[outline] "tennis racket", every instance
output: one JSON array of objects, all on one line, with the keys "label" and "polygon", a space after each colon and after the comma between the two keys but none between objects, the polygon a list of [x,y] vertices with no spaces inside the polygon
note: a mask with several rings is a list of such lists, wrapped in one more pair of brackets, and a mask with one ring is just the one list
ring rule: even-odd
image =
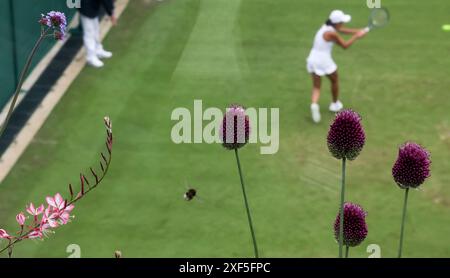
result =
[{"label": "tennis racket", "polygon": [[382,8],[373,8],[369,17],[369,22],[368,27],[365,28],[365,31],[368,32],[375,28],[381,28],[385,26],[389,23],[390,19],[390,15],[388,10],[386,8],[382,7]]}]

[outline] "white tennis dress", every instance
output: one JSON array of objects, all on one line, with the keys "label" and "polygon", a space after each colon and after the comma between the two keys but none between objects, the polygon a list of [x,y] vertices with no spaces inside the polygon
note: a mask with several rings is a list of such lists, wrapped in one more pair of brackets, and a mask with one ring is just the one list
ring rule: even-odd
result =
[{"label": "white tennis dress", "polygon": [[314,41],[313,47],[307,59],[307,69],[309,73],[314,73],[320,76],[329,75],[336,71],[338,67],[337,66],[332,57],[332,51],[334,42],[326,41],[324,38],[324,33],[329,32],[334,32],[336,31],[333,26],[329,26],[324,24],[319,30],[316,34]]}]

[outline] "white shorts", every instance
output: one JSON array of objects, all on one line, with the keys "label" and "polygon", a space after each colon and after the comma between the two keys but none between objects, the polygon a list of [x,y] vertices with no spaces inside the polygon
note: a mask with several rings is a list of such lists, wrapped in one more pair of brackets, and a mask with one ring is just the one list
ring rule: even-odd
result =
[{"label": "white shorts", "polygon": [[335,72],[338,68],[336,64],[332,58],[330,57],[313,55],[307,58],[307,71],[310,73],[314,73],[319,76],[329,75]]}]

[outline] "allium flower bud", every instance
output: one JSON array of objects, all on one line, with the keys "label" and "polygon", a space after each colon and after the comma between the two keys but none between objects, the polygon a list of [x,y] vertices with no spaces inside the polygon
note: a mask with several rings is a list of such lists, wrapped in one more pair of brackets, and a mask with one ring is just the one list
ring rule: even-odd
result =
[{"label": "allium flower bud", "polygon": [[222,124],[220,131],[220,136],[222,140],[222,144],[225,148],[230,150],[242,148],[248,142],[250,133],[250,124],[248,116],[245,113],[245,108],[239,105],[231,105],[227,110],[223,119]]},{"label": "allium flower bud", "polygon": [[[343,242],[345,246],[353,247],[358,245],[363,242],[366,237],[368,233],[367,225],[365,219],[367,214],[362,208],[362,207],[356,204],[348,202],[344,204],[344,229]],[[334,225],[334,234],[337,241],[339,241],[340,215],[338,212]]]},{"label": "allium flower bud", "polygon": [[430,153],[418,144],[411,142],[407,142],[399,148],[398,158],[394,164],[392,170],[392,174],[396,183],[403,189],[410,187],[412,188],[416,188],[422,184],[430,175],[430,168],[431,162],[430,157]]},{"label": "allium flower bud", "polygon": [[351,110],[343,110],[337,114],[335,120],[331,125],[328,133],[327,142],[329,150],[334,157],[338,159],[347,158],[345,159],[354,160],[359,155],[365,143],[365,133],[361,123],[361,117],[355,112]]}]

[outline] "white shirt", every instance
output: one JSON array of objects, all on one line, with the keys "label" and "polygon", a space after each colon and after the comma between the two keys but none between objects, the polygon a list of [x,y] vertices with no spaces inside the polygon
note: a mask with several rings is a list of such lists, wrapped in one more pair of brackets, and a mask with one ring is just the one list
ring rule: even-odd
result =
[{"label": "white shirt", "polygon": [[317,52],[321,52],[321,54],[327,54],[331,56],[334,43],[333,41],[326,41],[324,38],[324,34],[327,32],[336,32],[336,31],[333,26],[323,25],[315,35],[313,47],[311,51]]},{"label": "white shirt", "polygon": [[321,76],[330,74],[337,70],[337,66],[334,61],[332,57],[332,53],[333,47],[335,43],[332,41],[326,41],[324,38],[324,34],[327,32],[337,32],[333,26],[329,26],[325,24],[319,30],[316,34],[314,40],[313,46],[309,55],[307,59],[307,66],[308,72],[317,74],[317,75]]}]

